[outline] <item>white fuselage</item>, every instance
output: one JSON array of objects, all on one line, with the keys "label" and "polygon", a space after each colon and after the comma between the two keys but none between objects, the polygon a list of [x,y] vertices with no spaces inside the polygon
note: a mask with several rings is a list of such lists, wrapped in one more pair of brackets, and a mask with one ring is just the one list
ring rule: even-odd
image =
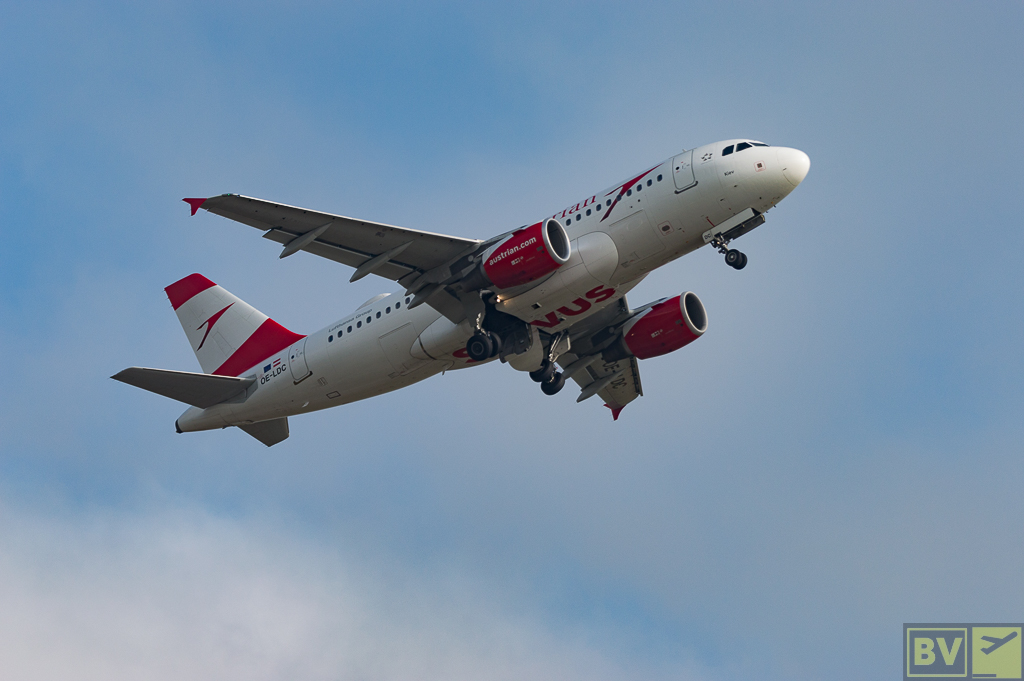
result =
[{"label": "white fuselage", "polygon": [[[729,140],[699,147],[669,159],[624,184],[616,185],[552,215],[564,225],[571,241],[572,258],[550,276],[510,291],[498,291],[497,309],[554,333],[616,302],[653,270],[706,244],[702,234],[751,207],[764,214],[797,186],[804,175],[785,170],[799,165],[802,152],[784,147],[757,146],[722,156],[722,150],[744,140]],[[205,430],[289,416],[365,399],[410,385],[440,372],[472,365],[463,348],[474,329],[466,322],[456,326],[427,304],[410,309],[411,297],[395,292],[368,303],[354,313],[302,339],[292,347],[262,361],[240,376],[258,379],[244,398],[205,409],[191,407],[176,422],[181,431]]]}]

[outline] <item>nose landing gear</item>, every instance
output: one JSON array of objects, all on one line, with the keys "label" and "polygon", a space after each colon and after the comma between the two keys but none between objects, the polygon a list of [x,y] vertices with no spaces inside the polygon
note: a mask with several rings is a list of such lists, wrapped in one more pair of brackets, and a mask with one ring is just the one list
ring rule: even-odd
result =
[{"label": "nose landing gear", "polygon": [[748,261],[746,254],[734,249],[728,249],[729,240],[720,234],[711,240],[710,244],[725,256],[725,261],[727,265],[737,270],[743,269],[746,265]]},{"label": "nose landing gear", "polygon": [[725,253],[725,263],[737,270],[741,270],[746,266],[748,258],[747,258],[746,254],[734,249],[727,249]]}]

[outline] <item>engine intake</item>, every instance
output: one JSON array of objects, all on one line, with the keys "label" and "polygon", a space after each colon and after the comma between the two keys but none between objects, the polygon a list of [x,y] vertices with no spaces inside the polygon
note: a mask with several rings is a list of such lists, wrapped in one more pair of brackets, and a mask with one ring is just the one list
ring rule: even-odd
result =
[{"label": "engine intake", "polygon": [[566,263],[570,256],[570,241],[564,228],[558,220],[551,218],[514,232],[508,239],[486,252],[480,270],[485,280],[500,289],[508,289],[534,281],[554,271]]},{"label": "engine intake", "polygon": [[664,355],[684,347],[698,338],[707,330],[707,316],[705,308],[697,295],[691,292],[686,292],[655,305],[632,319],[623,327],[621,340],[604,353],[607,359],[616,360],[631,356],[643,359]]}]

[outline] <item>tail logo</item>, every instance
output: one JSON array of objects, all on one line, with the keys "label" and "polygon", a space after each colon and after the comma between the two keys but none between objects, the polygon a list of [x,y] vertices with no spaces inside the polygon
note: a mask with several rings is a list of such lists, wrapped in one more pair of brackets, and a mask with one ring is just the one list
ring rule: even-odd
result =
[{"label": "tail logo", "polygon": [[200,344],[196,349],[196,353],[202,348],[213,327],[221,317],[234,303],[234,301],[213,315],[200,325],[196,330],[199,330],[206,326],[206,331]]}]

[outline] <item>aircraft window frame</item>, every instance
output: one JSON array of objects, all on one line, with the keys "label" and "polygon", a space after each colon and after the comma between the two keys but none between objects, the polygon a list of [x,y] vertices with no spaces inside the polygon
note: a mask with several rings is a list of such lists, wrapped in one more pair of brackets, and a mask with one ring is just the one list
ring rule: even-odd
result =
[{"label": "aircraft window frame", "polygon": [[381,311],[377,311],[376,314],[376,318],[379,319],[380,319],[382,314]]},{"label": "aircraft window frame", "polygon": [[333,335],[329,335],[328,340],[329,344],[331,342],[333,342],[334,337]]},{"label": "aircraft window frame", "polygon": [[585,215],[590,216],[592,212],[592,210],[588,208]]},{"label": "aircraft window frame", "polygon": [[767,147],[771,145],[769,145],[762,142],[756,142],[752,141],[748,143],[755,147]]},{"label": "aircraft window frame", "polygon": [[648,179],[647,181],[647,185],[648,187],[652,186],[653,182],[651,179]]},{"label": "aircraft window frame", "polygon": [[643,185],[644,184],[640,183],[635,188],[637,192],[641,191],[643,187]]},{"label": "aircraft window frame", "polygon": [[611,206],[612,200],[610,199],[609,198],[606,202],[606,207]]},{"label": "aircraft window frame", "polygon": [[360,329],[362,325],[362,321],[357,321],[356,326],[357,330],[359,327]]},{"label": "aircraft window frame", "polygon": [[400,302],[402,301],[398,301],[395,305],[395,308],[396,310],[400,308],[402,303]]},{"label": "aircraft window frame", "polygon": [[390,314],[391,310],[391,308],[389,305],[386,309],[385,313],[388,314]]},{"label": "aircraft window frame", "polygon": [[347,329],[347,332],[350,333],[352,332],[353,328],[350,324]]},{"label": "aircraft window frame", "polygon": [[657,177],[657,181],[660,182],[662,181],[663,177],[663,175],[659,174]]},{"label": "aircraft window frame", "polygon": [[748,142],[741,142],[736,145],[736,152],[752,148],[752,145]]},{"label": "aircraft window frame", "polygon": [[734,150],[735,146],[736,145],[729,145],[721,152],[721,156],[725,157],[724,156],[732,154]]},{"label": "aircraft window frame", "polygon": [[368,325],[370,324],[372,320],[372,316],[368,316],[366,320],[366,324]]}]

